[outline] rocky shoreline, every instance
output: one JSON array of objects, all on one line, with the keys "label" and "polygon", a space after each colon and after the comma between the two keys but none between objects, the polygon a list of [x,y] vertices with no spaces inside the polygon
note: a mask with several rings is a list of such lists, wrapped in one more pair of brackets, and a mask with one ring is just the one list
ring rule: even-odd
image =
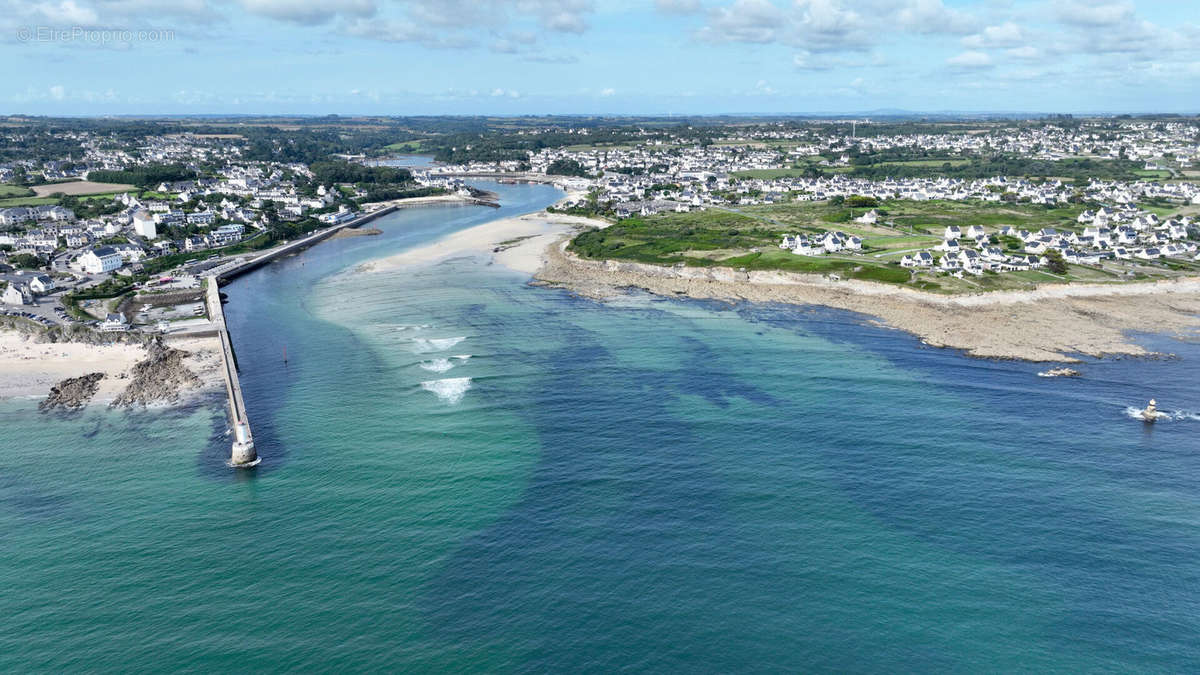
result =
[{"label": "rocky shoreline", "polygon": [[96,372],[78,377],[64,379],[52,387],[46,399],[39,403],[38,408],[42,411],[49,411],[59,408],[70,410],[79,410],[88,404],[99,389],[100,381],[106,377],[105,373]]},{"label": "rocky shoreline", "polygon": [[212,337],[164,337],[137,333],[101,333],[76,326],[47,329],[31,325],[17,329],[0,330],[0,398],[33,398],[39,400],[39,409],[46,411],[72,411],[91,405],[123,407],[174,405],[209,391],[219,391],[222,383],[218,342]]},{"label": "rocky shoreline", "polygon": [[666,267],[632,262],[584,260],[566,250],[568,240],[564,238],[546,250],[545,263],[534,277],[540,283],[564,288],[598,300],[622,294],[623,289],[636,288],[662,296],[827,306],[873,316],[883,325],[909,332],[932,346],[960,349],[970,356],[1042,362],[1079,362],[1079,356],[1103,357],[1116,355],[1149,356],[1153,355],[1128,337],[1133,332],[1151,332],[1194,339],[1200,332],[1200,278],[1144,284],[1052,286],[1026,292],[1007,292],[962,296],[939,296],[910,289],[854,280],[837,280],[822,276],[770,271],[742,271],[729,268]]},{"label": "rocky shoreline", "polygon": [[177,402],[183,392],[199,388],[202,383],[199,377],[184,364],[184,359],[190,356],[189,352],[166,346],[161,339],[153,341],[148,348],[146,358],[135,365],[130,372],[130,382],[123,392],[112,402],[111,407],[131,407],[135,405],[145,406],[165,402],[170,403]]}]

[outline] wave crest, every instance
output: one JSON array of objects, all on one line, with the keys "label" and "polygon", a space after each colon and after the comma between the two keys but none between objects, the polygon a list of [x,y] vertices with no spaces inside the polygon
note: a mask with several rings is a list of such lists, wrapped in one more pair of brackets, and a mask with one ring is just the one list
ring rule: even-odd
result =
[{"label": "wave crest", "polygon": [[422,388],[434,394],[439,398],[452,405],[460,402],[466,393],[471,387],[471,377],[451,378],[421,382]]},{"label": "wave crest", "polygon": [[439,338],[412,338],[412,352],[419,354],[432,352],[445,351],[467,339],[464,335],[459,337]]}]

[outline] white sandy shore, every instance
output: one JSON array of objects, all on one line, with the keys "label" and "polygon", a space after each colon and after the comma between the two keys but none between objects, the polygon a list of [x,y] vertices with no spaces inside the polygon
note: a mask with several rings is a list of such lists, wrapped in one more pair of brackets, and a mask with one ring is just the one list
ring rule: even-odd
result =
[{"label": "white sandy shore", "polygon": [[[106,405],[116,398],[129,383],[128,373],[133,366],[146,357],[146,351],[142,346],[124,344],[96,345],[77,343],[38,343],[19,332],[0,330],[0,399],[17,398],[43,399],[53,386],[66,379],[97,372],[106,374],[91,404]],[[215,338],[183,338],[167,340],[169,346],[192,353],[184,362],[203,381],[202,391],[221,386],[220,357]]]},{"label": "white sandy shore", "polygon": [[475,198],[452,194],[445,195],[435,195],[423,197],[414,197],[378,202],[368,202],[363,204],[364,207],[371,206],[383,207],[388,206],[395,206],[400,208],[418,206],[426,206],[440,204],[456,204],[473,203]]},{"label": "white sandy shore", "polygon": [[565,236],[584,227],[607,226],[607,222],[583,217],[541,212],[493,221],[451,234],[431,244],[364,264],[360,270],[367,272],[382,272],[467,255],[491,256],[496,262],[512,269],[533,275],[546,264],[546,251]]}]

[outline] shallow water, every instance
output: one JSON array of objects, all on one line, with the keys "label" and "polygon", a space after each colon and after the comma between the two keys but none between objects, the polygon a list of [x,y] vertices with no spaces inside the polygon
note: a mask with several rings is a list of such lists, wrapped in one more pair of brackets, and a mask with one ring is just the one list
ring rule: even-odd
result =
[{"label": "shallow water", "polygon": [[[1166,361],[1117,360],[1085,363],[1082,378],[1037,378],[1047,366],[971,359],[833,310],[656,299],[638,295],[605,305],[525,284],[523,276],[472,258],[369,276],[354,271],[358,264],[481,222],[539,208],[559,194],[547,186],[494,186],[506,208],[446,207],[406,210],[377,222],[385,235],[332,241],[233,282],[228,310],[262,463],[253,473],[225,469],[228,441],[220,400],[182,412],[38,415],[29,401],[0,405],[6,439],[0,458],[0,670],[285,669],[779,671],[1012,670],[1192,670],[1200,661],[1200,543],[1196,379],[1200,347],[1148,336],[1145,344],[1180,356]],[[1179,418],[1146,426],[1125,413],[1152,397]]]}]

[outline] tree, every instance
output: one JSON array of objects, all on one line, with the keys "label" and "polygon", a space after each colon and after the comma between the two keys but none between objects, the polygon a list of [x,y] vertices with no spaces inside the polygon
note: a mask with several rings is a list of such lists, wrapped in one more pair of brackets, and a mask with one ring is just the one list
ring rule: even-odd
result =
[{"label": "tree", "polygon": [[8,262],[16,268],[38,269],[42,267],[42,260],[37,256],[30,254],[17,254],[9,257]]},{"label": "tree", "polygon": [[1047,269],[1052,273],[1060,275],[1065,275],[1068,271],[1068,266],[1060,251],[1056,249],[1050,249],[1046,252],[1047,264]]}]

